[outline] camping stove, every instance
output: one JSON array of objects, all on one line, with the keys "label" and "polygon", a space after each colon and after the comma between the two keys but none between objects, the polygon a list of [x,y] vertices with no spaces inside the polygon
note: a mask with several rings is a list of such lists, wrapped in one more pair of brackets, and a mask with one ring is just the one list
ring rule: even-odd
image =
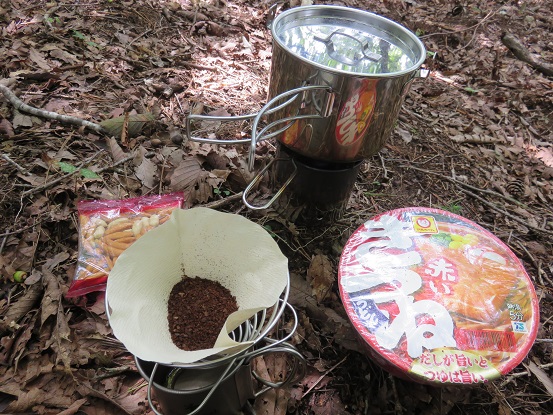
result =
[{"label": "camping stove", "polygon": [[275,201],[274,208],[282,216],[300,225],[327,225],[341,218],[345,211],[357,177],[362,161],[343,163],[328,162],[306,157],[294,152],[282,144],[278,143],[276,159],[272,166],[271,175],[272,186],[275,191],[282,190],[279,198]]},{"label": "camping stove", "polygon": [[[197,114],[188,115],[186,121],[187,137],[193,141],[215,144],[250,144],[248,159],[249,170],[253,171],[255,167],[257,143],[275,136],[279,149],[279,161],[269,163],[244,190],[242,199],[247,208],[262,210],[274,205],[287,218],[308,224],[322,224],[341,218],[346,206],[362,161],[379,152],[391,134],[403,101],[414,79],[427,77],[429,72],[420,68],[426,58],[426,49],[417,36],[406,28],[386,18],[361,10],[337,6],[306,6],[286,10],[271,21],[273,45],[268,101],[257,113],[237,116],[216,117]],[[193,136],[191,123],[201,121],[237,121],[252,120],[251,138],[224,140]],[[270,170],[275,179],[273,189],[276,195],[267,203],[258,207],[247,200],[250,192]]]}]

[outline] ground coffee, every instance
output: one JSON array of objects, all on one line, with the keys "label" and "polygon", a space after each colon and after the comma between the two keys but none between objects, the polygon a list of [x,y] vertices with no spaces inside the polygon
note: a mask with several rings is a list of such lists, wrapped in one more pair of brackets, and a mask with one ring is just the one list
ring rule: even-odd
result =
[{"label": "ground coffee", "polygon": [[197,277],[193,278],[185,277],[174,286],[169,296],[168,307],[168,319],[169,329],[173,343],[181,349],[189,351],[212,348],[225,321],[230,314],[238,309],[236,299],[228,289],[224,287],[218,282]]}]

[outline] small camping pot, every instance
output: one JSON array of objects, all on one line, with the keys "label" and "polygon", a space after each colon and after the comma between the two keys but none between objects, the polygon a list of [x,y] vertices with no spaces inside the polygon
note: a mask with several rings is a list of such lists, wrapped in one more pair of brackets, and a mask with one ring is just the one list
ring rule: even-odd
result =
[{"label": "small camping pot", "polygon": [[301,119],[297,120],[284,132],[276,138],[296,152],[311,158],[334,162],[347,162],[360,160],[373,155],[381,149],[393,129],[404,97],[413,79],[421,74],[418,70],[426,58],[425,48],[417,36],[404,27],[379,15],[350,8],[334,6],[309,6],[289,9],[276,17],[272,24],[273,49],[269,96],[270,102],[281,94],[302,86],[310,88],[301,93],[294,102],[270,115],[269,121],[317,114],[307,121],[309,128],[305,128]]},{"label": "small camping pot", "polygon": [[[195,366],[191,367],[164,365],[158,363],[145,361],[135,356],[135,360],[137,368],[142,377],[148,382],[148,401],[153,412],[158,415],[227,415],[238,414],[248,401],[273,388],[281,388],[293,383],[304,377],[306,369],[306,362],[303,356],[295,347],[284,341],[292,335],[288,334],[284,338],[277,340],[266,338],[266,345],[250,352],[243,354],[240,359],[234,359],[229,363],[213,365],[208,362],[203,366]],[[290,365],[286,378],[279,382],[272,382],[264,379],[251,369],[251,360],[257,357],[277,353],[288,356]],[[254,390],[253,377],[263,386],[258,391]],[[156,408],[152,400],[154,394],[161,408],[161,412]]]},{"label": "small camping pot", "polygon": [[[316,5],[289,9],[277,16],[271,24],[273,49],[268,102],[258,113],[237,117],[211,117],[192,115],[187,117],[187,134],[191,140],[223,144],[251,143],[248,164],[253,171],[257,142],[273,137],[297,153],[309,158],[332,162],[345,162],[358,161],[373,155],[382,148],[392,131],[404,98],[414,78],[426,76],[428,72],[419,69],[426,57],[426,49],[416,35],[401,25],[379,15],[347,7]],[[211,140],[191,136],[190,123],[193,119],[232,121],[253,119],[251,139],[229,140]],[[269,124],[259,129],[259,122],[266,117]]]},{"label": "small camping pot", "polygon": [[[230,362],[232,363],[206,368],[177,368],[145,361],[135,356],[136,366],[143,378],[150,382],[152,391],[160,407],[163,415],[181,415],[193,413],[200,415],[225,415],[238,414],[248,399],[255,397],[250,365],[241,360]],[[203,402],[210,392],[212,393],[208,400]],[[151,374],[155,371],[153,378]]]}]

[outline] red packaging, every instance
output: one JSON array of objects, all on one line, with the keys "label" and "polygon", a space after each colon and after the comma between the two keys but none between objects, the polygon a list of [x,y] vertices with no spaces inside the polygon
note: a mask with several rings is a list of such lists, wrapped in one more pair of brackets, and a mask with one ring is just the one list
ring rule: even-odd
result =
[{"label": "red packaging", "polygon": [[75,297],[95,291],[101,291],[105,290],[108,275],[119,255],[149,230],[162,224],[168,220],[173,210],[182,207],[185,197],[181,192],[172,194],[148,196],[118,200],[92,200],[79,202],[77,206],[79,215],[79,237],[78,262],[74,278],[66,296]]},{"label": "red packaging", "polygon": [[538,302],[533,285],[521,262],[507,246],[487,230],[466,219],[448,212],[429,208],[406,208],[384,213],[368,221],[354,232],[345,246],[339,265],[339,284],[341,297],[349,318],[366,345],[370,356],[393,374],[419,382],[437,384],[472,384],[486,382],[509,372],[525,358],[535,340],[539,322]]}]

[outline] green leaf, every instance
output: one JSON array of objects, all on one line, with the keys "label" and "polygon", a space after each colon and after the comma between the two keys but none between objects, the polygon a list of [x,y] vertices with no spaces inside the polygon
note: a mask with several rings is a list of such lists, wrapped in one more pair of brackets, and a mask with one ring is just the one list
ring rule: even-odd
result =
[{"label": "green leaf", "polygon": [[470,87],[465,87],[464,90],[472,94],[476,93],[479,91]]},{"label": "green leaf", "polygon": [[57,163],[61,171],[65,173],[72,173],[76,171],[77,169],[76,167],[71,164],[64,162],[60,162],[62,161],[58,162]]},{"label": "green leaf", "polygon": [[83,176],[82,177],[90,179],[100,179],[101,177],[97,174],[91,170],[86,168],[82,168],[79,173]]},{"label": "green leaf", "polygon": [[76,30],[73,30],[73,36],[78,39],[81,40],[87,39],[86,38],[86,36],[82,33]]}]

